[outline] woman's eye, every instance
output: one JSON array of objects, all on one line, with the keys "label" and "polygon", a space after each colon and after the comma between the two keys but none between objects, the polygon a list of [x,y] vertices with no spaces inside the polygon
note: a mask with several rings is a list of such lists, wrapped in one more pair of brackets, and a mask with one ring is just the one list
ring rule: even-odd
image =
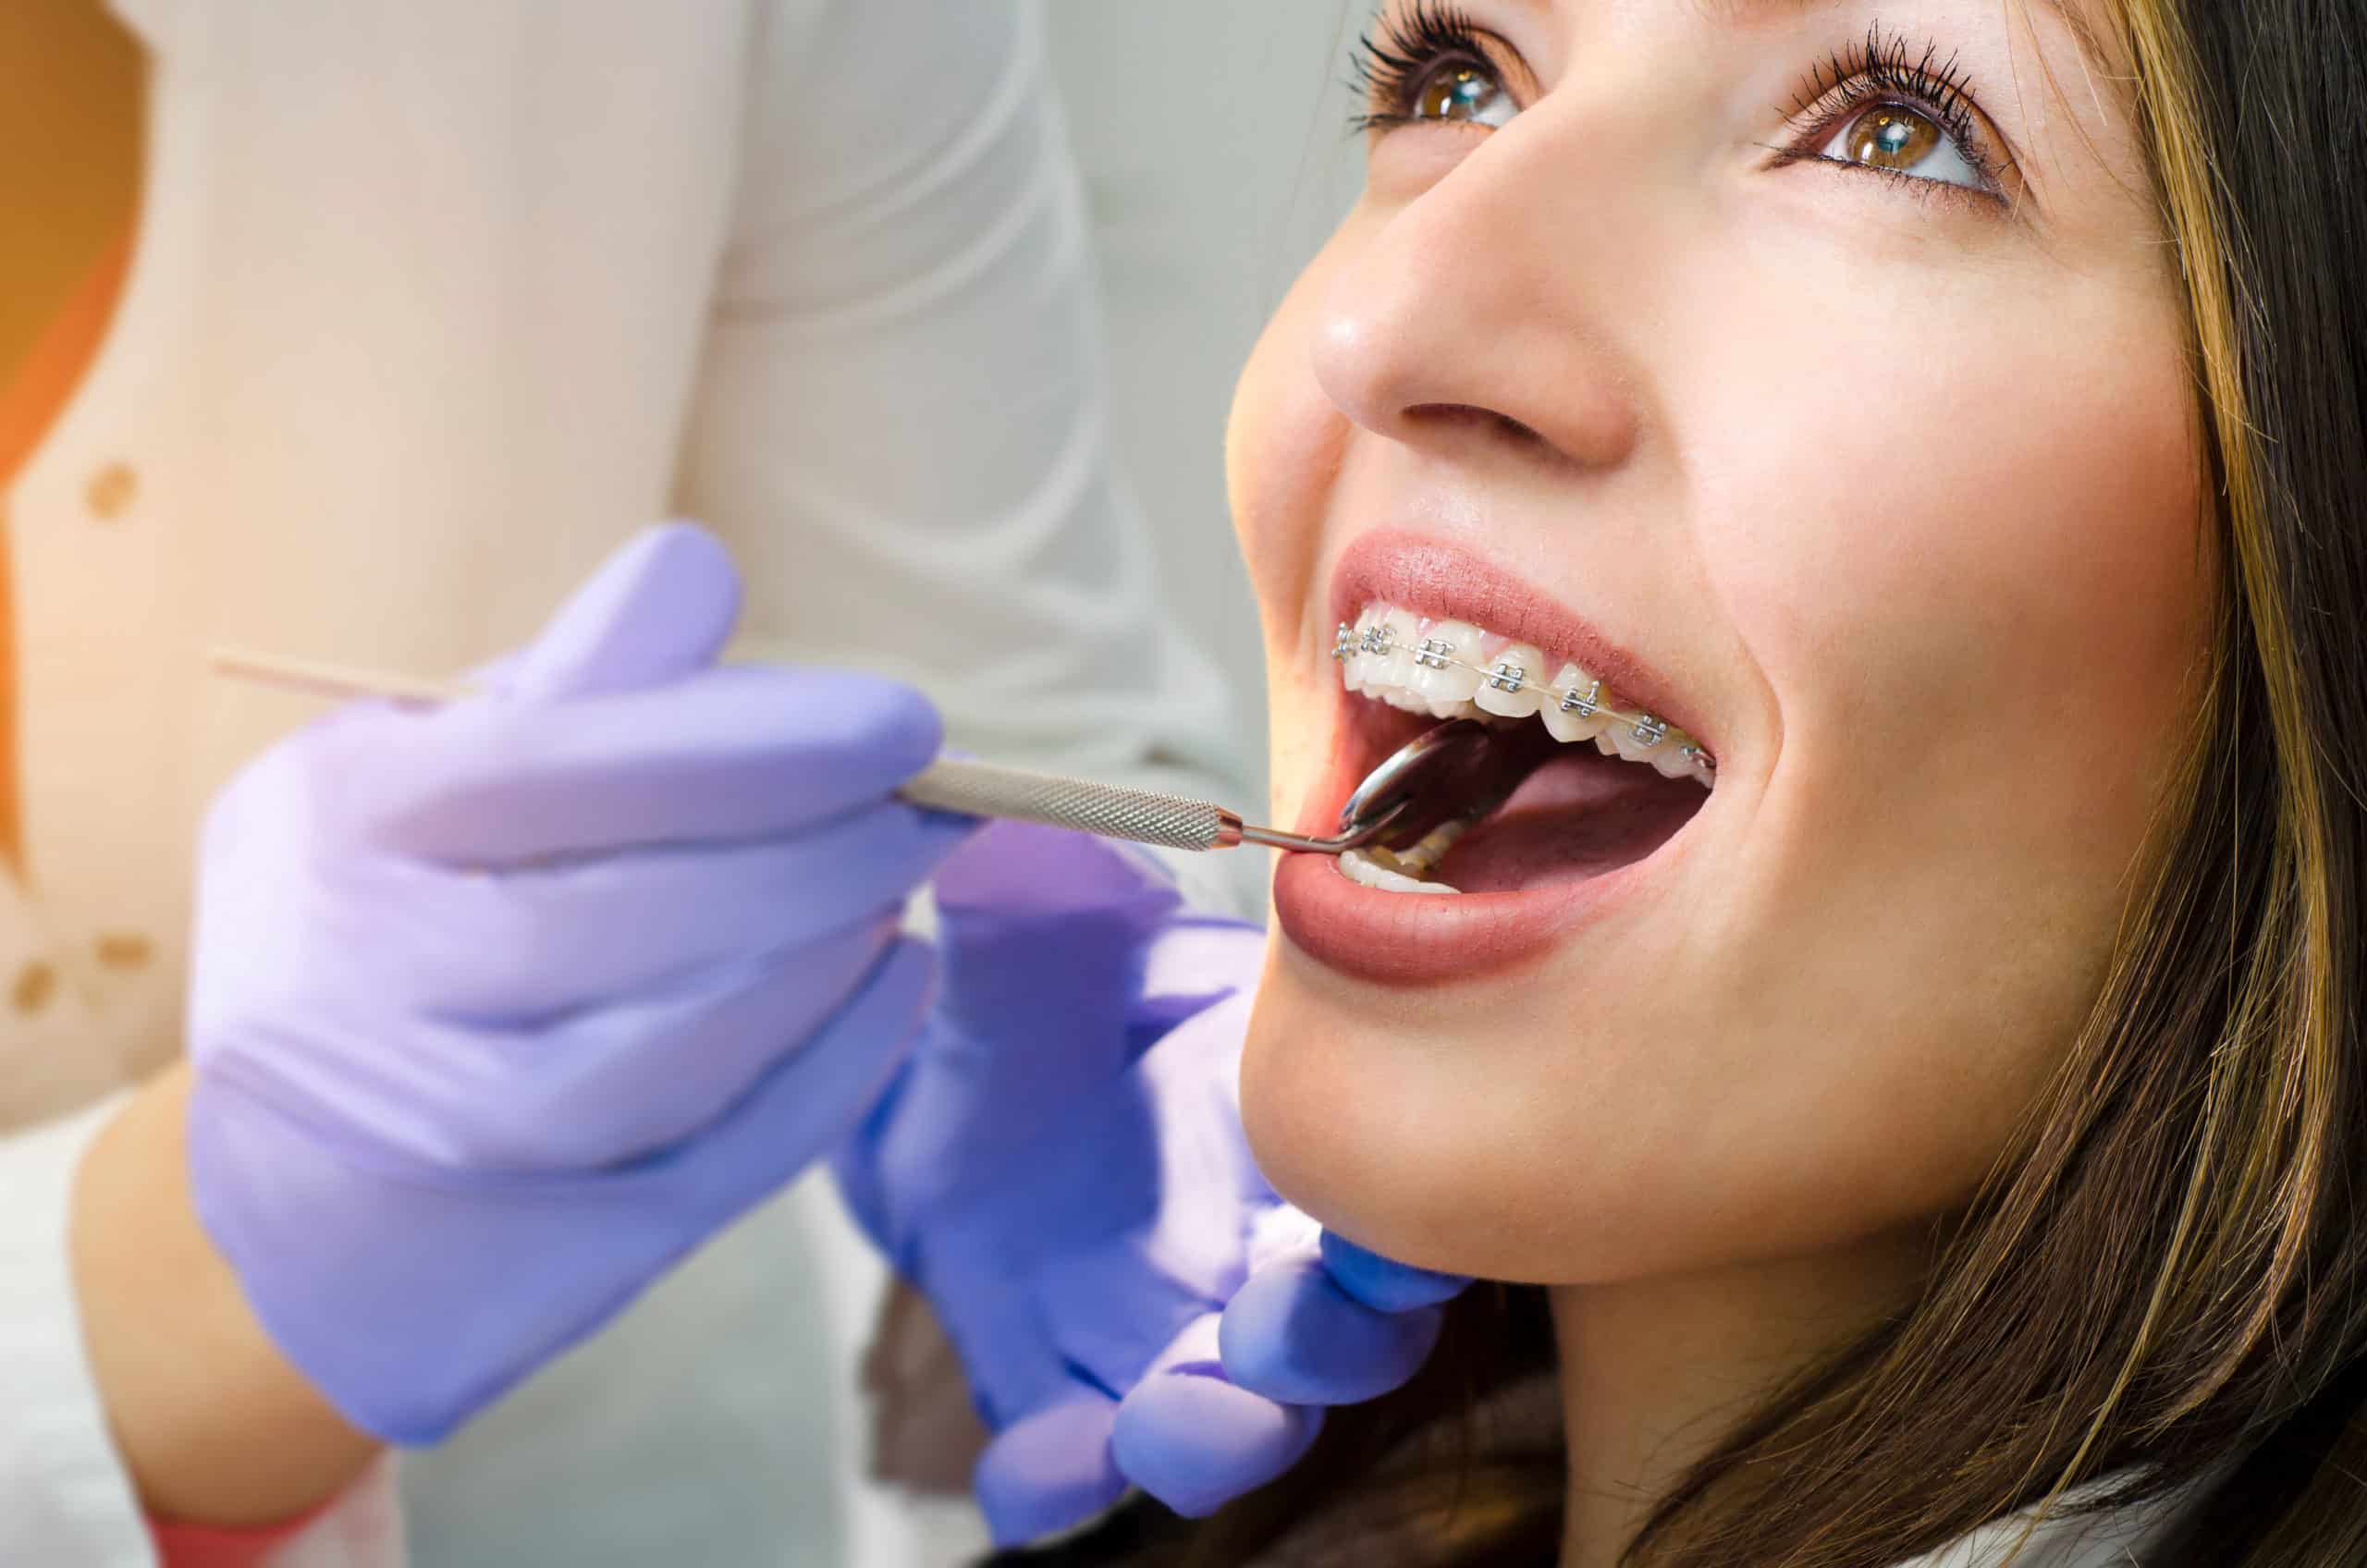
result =
[{"label": "woman's eye", "polygon": [[1508,123],[1517,111],[1512,96],[1491,70],[1466,61],[1436,67],[1410,97],[1407,117],[1419,121],[1453,121],[1497,128]]},{"label": "woman's eye", "polygon": [[1876,104],[1853,115],[1821,151],[1821,156],[1833,162],[1864,166],[1937,182],[1987,190],[1990,181],[1960,145],[1955,135],[1928,116],[1906,104]]}]

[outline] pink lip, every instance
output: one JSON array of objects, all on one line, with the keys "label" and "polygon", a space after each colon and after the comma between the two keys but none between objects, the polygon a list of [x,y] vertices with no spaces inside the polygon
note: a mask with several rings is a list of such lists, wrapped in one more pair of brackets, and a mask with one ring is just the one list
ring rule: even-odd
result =
[{"label": "pink lip", "polygon": [[[1669,862],[1690,835],[1683,831],[1642,860],[1585,881],[1524,891],[1444,896],[1404,895],[1368,888],[1349,881],[1325,855],[1285,854],[1276,869],[1273,888],[1277,920],[1293,945],[1327,968],[1383,986],[1427,986],[1491,975],[1533,960],[1596,919]],[[1334,567],[1330,601],[1334,621],[1352,621],[1365,604],[1379,601],[1439,619],[1457,619],[1574,659],[1604,679],[1618,695],[1701,736],[1662,679],[1572,612],[1466,549],[1393,531],[1359,537]],[[1356,760],[1343,747],[1301,813],[1300,831],[1327,831],[1358,777]]]}]

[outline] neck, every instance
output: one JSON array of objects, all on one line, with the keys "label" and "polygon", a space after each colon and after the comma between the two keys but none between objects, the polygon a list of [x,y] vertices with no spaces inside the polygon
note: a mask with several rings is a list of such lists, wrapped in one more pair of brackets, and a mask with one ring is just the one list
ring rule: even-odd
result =
[{"label": "neck", "polygon": [[1791,1374],[1869,1328],[1907,1296],[1927,1259],[1913,1238],[1885,1237],[1837,1252],[1611,1284],[1556,1287],[1551,1295],[1569,1469],[1562,1568],[1612,1568],[1654,1507],[1685,1472]]}]

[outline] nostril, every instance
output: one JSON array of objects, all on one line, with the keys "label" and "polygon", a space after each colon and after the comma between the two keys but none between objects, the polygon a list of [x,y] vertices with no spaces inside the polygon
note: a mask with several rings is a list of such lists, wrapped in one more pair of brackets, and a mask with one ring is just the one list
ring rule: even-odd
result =
[{"label": "nostril", "polygon": [[1542,435],[1531,427],[1508,416],[1498,414],[1492,416],[1500,431],[1518,443],[1541,447],[1549,446]]},{"label": "nostril", "polygon": [[1526,447],[1550,447],[1550,443],[1532,426],[1491,410],[1461,404],[1425,404],[1407,407],[1403,415],[1409,422],[1441,429],[1461,425],[1509,438],[1514,444]]}]

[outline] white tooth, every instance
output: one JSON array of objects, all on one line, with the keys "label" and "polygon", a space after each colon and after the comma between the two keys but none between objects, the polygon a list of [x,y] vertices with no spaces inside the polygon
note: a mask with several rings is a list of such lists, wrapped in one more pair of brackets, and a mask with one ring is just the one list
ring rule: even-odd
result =
[{"label": "white tooth", "polygon": [[1503,692],[1490,678],[1483,677],[1473,701],[1484,711],[1512,717],[1526,717],[1537,714],[1544,698],[1537,687],[1542,683],[1544,657],[1534,646],[1515,643],[1506,646],[1487,663],[1491,671],[1502,669],[1506,678],[1523,682],[1519,691]]},{"label": "white tooth", "polygon": [[1549,683],[1550,691],[1542,696],[1538,715],[1556,740],[1567,744],[1599,737],[1610,720],[1600,712],[1589,717],[1574,711],[1564,711],[1561,705],[1564,694],[1574,690],[1583,692],[1595,685],[1593,678],[1572,663],[1565,663]]},{"label": "white tooth", "polygon": [[1662,775],[1673,779],[1694,777],[1696,770],[1692,759],[1686,755],[1682,746],[1663,743],[1651,753],[1650,760],[1654,767]]},{"label": "white tooth", "polygon": [[[1413,654],[1417,636],[1418,620],[1410,612],[1394,608],[1385,608],[1378,622],[1391,633],[1391,652],[1373,658],[1367,670],[1367,690],[1405,687],[1413,668]],[[1417,706],[1413,711],[1425,711]]]},{"label": "white tooth", "polygon": [[1594,738],[1597,748],[1604,755],[1618,755],[1614,741],[1609,733],[1599,733]]},{"label": "white tooth", "polygon": [[1394,868],[1402,868],[1414,875],[1426,875],[1443,858],[1472,824],[1462,818],[1450,818],[1410,847],[1401,851],[1377,851],[1376,855],[1388,855]]},{"label": "white tooth", "polygon": [[[1608,733],[1619,756],[1627,761],[1644,761],[1662,744],[1662,741],[1640,739],[1636,732],[1638,727],[1634,721],[1623,721],[1612,727]],[[1679,748],[1670,747],[1672,753]]]},{"label": "white tooth", "polygon": [[1413,657],[1405,683],[1410,690],[1429,701],[1432,712],[1449,717],[1476,696],[1481,678],[1476,669],[1465,667],[1478,664],[1478,650],[1484,633],[1473,624],[1455,620],[1443,620],[1433,625],[1417,636],[1417,643],[1443,648],[1444,655],[1462,662],[1439,668],[1424,664],[1419,656]]},{"label": "white tooth", "polygon": [[1357,647],[1343,665],[1343,683],[1349,692],[1360,693],[1366,690],[1372,655],[1363,651],[1360,640],[1379,614],[1374,606],[1367,606],[1353,623],[1352,633],[1357,641]]},{"label": "white tooth", "polygon": [[1428,882],[1405,876],[1378,864],[1361,851],[1350,851],[1335,858],[1334,864],[1340,874],[1361,886],[1385,891],[1417,894],[1454,894],[1460,890],[1441,883]]},{"label": "white tooth", "polygon": [[1368,694],[1388,704],[1404,711],[1433,717],[1429,704],[1423,699],[1400,686],[1376,683],[1368,687]]}]

